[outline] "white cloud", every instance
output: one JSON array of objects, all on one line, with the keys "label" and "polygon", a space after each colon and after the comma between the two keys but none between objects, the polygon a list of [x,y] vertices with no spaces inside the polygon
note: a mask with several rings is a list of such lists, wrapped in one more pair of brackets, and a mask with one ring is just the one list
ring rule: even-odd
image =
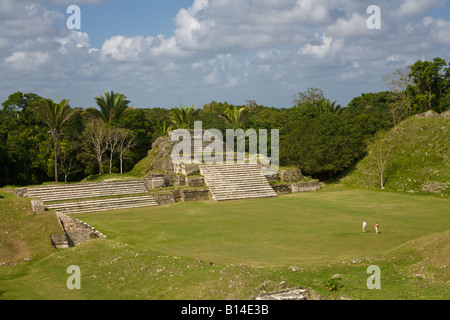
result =
[{"label": "white cloud", "polygon": [[400,7],[399,8],[396,13],[397,16],[402,17],[409,17],[422,14],[426,14],[427,11],[431,8],[436,6],[439,2],[440,1],[434,0],[430,0],[426,1],[422,0],[404,0]]},{"label": "white cloud", "polygon": [[129,62],[141,60],[141,54],[143,50],[143,47],[148,48],[150,47],[153,41],[153,37],[150,36],[145,38],[140,36],[129,38],[119,35],[106,40],[103,45],[100,52],[101,56],[105,59],[109,58],[118,61],[129,61]]},{"label": "white cloud", "polygon": [[363,16],[362,14],[358,13],[353,13],[349,19],[343,18],[339,18],[335,23],[331,25],[326,27],[326,33],[336,37],[348,39],[350,38],[366,36],[370,35],[370,31],[367,27],[367,16]]},{"label": "white cloud", "polygon": [[437,42],[442,43],[440,44],[445,45],[449,46],[450,44],[450,21],[448,21],[441,19],[437,19],[428,16],[423,19],[423,22],[424,26],[432,28],[431,29],[431,35],[435,38]]},{"label": "white cloud", "polygon": [[330,51],[332,42],[334,40],[330,37],[327,37],[324,35],[322,36],[323,44],[319,45],[315,45],[307,44],[304,48],[299,51],[302,54],[308,54],[316,56],[320,58],[324,58]]},{"label": "white cloud", "polygon": [[[73,1],[49,0],[35,4],[31,1],[0,0],[0,65],[2,73],[0,80],[0,95],[4,97],[18,90],[28,90],[42,95],[51,94],[56,99],[69,98],[78,100],[74,103],[81,106],[92,104],[94,96],[111,89],[125,93],[136,106],[148,107],[154,105],[170,107],[181,104],[199,104],[221,99],[234,103],[244,103],[246,99],[254,99],[259,103],[277,106],[290,106],[294,94],[309,87],[320,87],[333,99],[345,105],[347,99],[365,92],[382,90],[382,76],[419,59],[440,56],[449,61],[450,23],[447,19],[425,16],[425,12],[449,2],[444,0],[395,2],[384,0],[379,3],[382,10],[382,30],[368,30],[366,26],[367,8],[374,1],[338,0],[332,3],[322,0],[254,0],[250,1],[232,0],[193,0],[191,6],[180,10],[174,18],[175,28],[172,35],[149,34],[132,36],[116,35],[106,38],[100,49],[92,48],[87,33],[67,30],[63,13],[46,8],[44,4],[69,5]],[[78,5],[105,2],[99,1],[77,1]]]},{"label": "white cloud", "polygon": [[5,58],[5,63],[10,64],[14,70],[20,70],[35,71],[39,69],[42,65],[49,61],[50,57],[49,53],[43,52],[27,52],[17,51],[10,56]]},{"label": "white cloud", "polygon": [[31,4],[23,5],[19,2],[15,2],[10,0],[0,0],[0,39],[9,39],[18,40],[33,39],[40,36],[45,36],[60,35],[67,32],[67,29],[64,30],[57,25],[62,25],[65,16],[61,13],[56,11],[51,11],[40,5],[36,4]]}]

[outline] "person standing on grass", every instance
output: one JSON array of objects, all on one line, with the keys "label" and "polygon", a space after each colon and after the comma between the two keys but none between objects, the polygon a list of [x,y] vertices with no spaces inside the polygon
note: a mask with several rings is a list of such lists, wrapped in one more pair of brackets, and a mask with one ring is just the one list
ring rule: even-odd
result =
[{"label": "person standing on grass", "polygon": [[363,221],[363,233],[366,233],[366,228],[367,224],[366,221]]},{"label": "person standing on grass", "polygon": [[375,228],[376,234],[380,233],[378,231],[379,226],[377,222],[375,222]]}]

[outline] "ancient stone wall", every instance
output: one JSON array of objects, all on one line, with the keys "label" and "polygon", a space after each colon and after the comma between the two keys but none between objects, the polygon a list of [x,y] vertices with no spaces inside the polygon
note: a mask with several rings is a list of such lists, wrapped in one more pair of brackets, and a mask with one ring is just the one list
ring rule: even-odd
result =
[{"label": "ancient stone wall", "polygon": [[72,247],[80,244],[95,238],[106,238],[106,236],[101,233],[94,228],[87,224],[77,219],[70,217],[67,215],[57,212],[56,214],[58,221],[62,227],[64,234],[62,235],[56,235],[51,237],[52,243],[56,248],[63,248]]},{"label": "ancient stone wall", "polygon": [[283,180],[285,182],[295,182],[300,181],[304,179],[300,169],[288,169],[286,170],[279,170],[279,172],[278,174],[282,181]]},{"label": "ancient stone wall", "polygon": [[31,205],[33,212],[37,214],[41,214],[45,213],[46,209],[43,201],[39,199],[31,199]]},{"label": "ancient stone wall", "polygon": [[311,192],[319,190],[321,187],[321,185],[319,181],[314,181],[310,182],[305,182],[295,183],[291,184],[292,191],[293,193],[304,192]]},{"label": "ancient stone wall", "polygon": [[174,194],[175,193],[167,193],[163,194],[153,194],[155,198],[155,199],[159,205],[166,204],[175,203],[176,201]]},{"label": "ancient stone wall", "polygon": [[189,187],[200,187],[205,185],[205,181],[203,176],[197,176],[191,177],[193,176],[188,176],[186,177],[185,178],[185,185]]},{"label": "ancient stone wall", "polygon": [[26,187],[22,188],[7,188],[1,190],[3,191],[20,197],[28,197],[28,188]]},{"label": "ancient stone wall", "polygon": [[292,193],[292,188],[290,184],[279,184],[275,185],[272,185],[272,187],[277,194],[279,195],[283,194],[287,194]]},{"label": "ancient stone wall", "polygon": [[199,173],[199,165],[197,164],[186,164],[183,163],[179,164],[174,164],[174,172],[177,174],[182,174],[186,176],[194,175],[198,175]]},{"label": "ancient stone wall", "polygon": [[210,194],[209,189],[194,189],[190,190],[180,190],[181,196],[181,201],[196,201],[212,199]]}]

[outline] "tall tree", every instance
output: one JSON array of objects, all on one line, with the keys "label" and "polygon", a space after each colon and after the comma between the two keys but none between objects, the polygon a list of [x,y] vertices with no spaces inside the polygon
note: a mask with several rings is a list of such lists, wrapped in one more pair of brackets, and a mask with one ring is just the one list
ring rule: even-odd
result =
[{"label": "tall tree", "polygon": [[218,117],[224,122],[230,124],[234,126],[243,126],[245,123],[251,110],[251,108],[249,107],[245,107],[229,106],[225,109],[224,110],[223,115],[219,115]]},{"label": "tall tree", "polygon": [[107,151],[109,147],[108,138],[108,131],[104,123],[92,121],[88,123],[85,130],[83,139],[84,143],[85,153],[90,157],[96,160],[99,170],[99,175],[103,174],[102,165],[104,156]]},{"label": "tall tree", "polygon": [[120,165],[120,174],[123,174],[123,166],[124,158],[127,152],[138,144],[135,142],[136,136],[132,131],[125,129],[119,128],[118,131],[118,138],[117,151],[119,155]]},{"label": "tall tree", "polygon": [[440,105],[439,101],[450,85],[450,67],[446,68],[448,62],[438,57],[433,59],[433,61],[418,61],[411,66],[410,76],[415,86],[408,86],[408,90],[414,94],[416,102],[416,107],[418,112],[422,112],[428,110],[434,110],[440,113],[439,105]]},{"label": "tall tree", "polygon": [[172,109],[171,119],[173,124],[176,129],[191,129],[198,115],[200,110],[195,108],[194,106],[186,107],[188,106],[181,106]]},{"label": "tall tree", "polygon": [[326,113],[332,113],[338,115],[340,115],[341,114],[343,110],[340,105],[338,105],[336,101],[331,102],[329,99],[324,99],[326,100],[322,100],[315,103],[318,106],[320,115],[321,114]]},{"label": "tall tree", "polygon": [[56,103],[49,99],[42,99],[36,104],[36,109],[42,118],[45,124],[49,127],[51,136],[54,146],[54,168],[55,182],[58,182],[58,144],[60,137],[60,132],[62,127],[69,119],[75,115],[78,110],[71,109],[68,103],[68,100],[63,99],[60,103]]},{"label": "tall tree", "polygon": [[59,160],[60,158],[59,167],[60,171],[64,174],[64,183],[67,183],[67,178],[71,175],[79,172],[83,170],[78,166],[76,154],[77,152],[71,143],[64,140],[60,142],[59,153]]},{"label": "tall tree", "polygon": [[294,105],[298,107],[302,106],[304,103],[308,102],[312,104],[318,101],[322,101],[326,99],[322,90],[318,88],[308,88],[306,91],[298,93],[296,97],[295,95]]},{"label": "tall tree", "polygon": [[379,131],[374,137],[374,141],[369,147],[369,151],[368,155],[375,163],[375,167],[380,180],[380,187],[383,191],[385,187],[385,173],[389,165],[390,158],[393,148],[394,144],[392,140],[393,135],[390,136],[389,134],[383,131]]},{"label": "tall tree", "polygon": [[172,125],[171,125],[167,123],[167,118],[156,124],[156,133],[161,136],[165,136],[168,135],[169,131],[173,130],[172,129]]},{"label": "tall tree", "polygon": [[117,93],[111,92],[109,93],[105,91],[103,96],[95,97],[96,103],[100,109],[100,110],[93,108],[88,108],[85,112],[104,122],[104,123],[111,124],[127,116],[133,109],[130,105],[130,102],[125,95]]},{"label": "tall tree", "polygon": [[411,72],[411,68],[407,66],[406,70],[398,69],[390,75],[384,77],[383,79],[389,89],[388,95],[389,103],[389,112],[392,118],[394,125],[396,125],[407,116],[411,115],[411,101],[410,96],[407,91],[408,86],[412,84],[412,79],[408,76]]},{"label": "tall tree", "polygon": [[115,127],[110,126],[106,126],[106,138],[109,150],[109,174],[112,174],[113,160],[113,158],[116,152],[117,152],[116,148],[119,143],[120,135],[120,129]]}]

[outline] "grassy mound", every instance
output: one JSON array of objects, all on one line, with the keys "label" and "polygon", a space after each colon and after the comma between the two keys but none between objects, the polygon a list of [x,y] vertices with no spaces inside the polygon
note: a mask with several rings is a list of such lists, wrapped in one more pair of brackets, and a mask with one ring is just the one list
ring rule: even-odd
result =
[{"label": "grassy mound", "polygon": [[42,257],[52,253],[54,249],[50,242],[50,236],[54,234],[61,234],[62,230],[54,215],[37,215],[33,213],[29,198],[22,198],[0,191],[0,266],[21,264],[20,263]]},{"label": "grassy mound", "polygon": [[[449,118],[421,118],[411,117],[400,124],[389,132],[386,138],[390,143],[392,148],[388,157],[386,169],[384,176],[386,190],[407,192],[432,193],[448,197],[450,193],[450,159]],[[345,185],[369,188],[380,188],[380,180],[376,162],[372,157],[368,156],[357,164],[353,172],[341,180]]]}]

